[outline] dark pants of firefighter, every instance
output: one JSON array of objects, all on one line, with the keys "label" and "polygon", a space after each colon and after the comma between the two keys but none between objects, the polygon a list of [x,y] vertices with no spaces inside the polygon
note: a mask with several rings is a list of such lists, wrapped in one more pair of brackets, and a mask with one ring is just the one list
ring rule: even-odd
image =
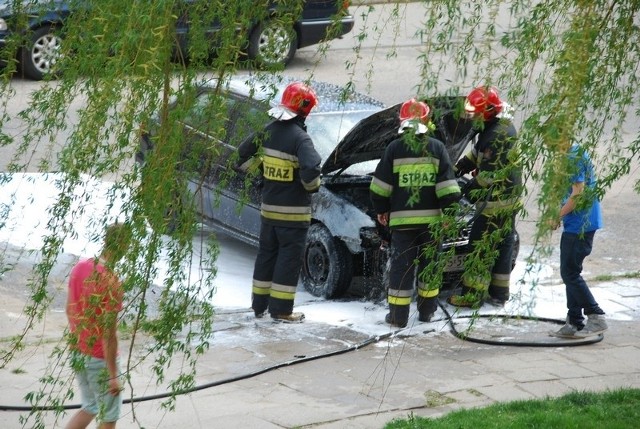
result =
[{"label": "dark pants of firefighter", "polygon": [[426,317],[435,312],[437,308],[437,299],[440,289],[428,289],[424,282],[420,280],[420,275],[416,273],[421,273],[431,261],[426,258],[423,252],[424,246],[436,246],[429,229],[412,229],[410,230],[393,230],[391,237],[391,261],[389,278],[388,301],[391,318],[394,323],[401,324],[408,322],[411,301],[413,296],[414,285],[418,276],[417,308],[422,317]]},{"label": "dark pants of firefighter", "polygon": [[298,280],[303,260],[303,254],[308,228],[294,228],[270,225],[262,222],[259,243],[259,248],[254,267],[252,294],[252,308],[256,314],[262,314],[268,310],[271,316],[292,314]]},{"label": "dark pants of firefighter", "polygon": [[[472,293],[479,299],[484,298],[487,292],[490,297],[501,301],[508,301],[510,294],[509,289],[512,266],[512,255],[515,241],[513,231],[515,220],[515,213],[505,213],[507,214],[481,215],[474,221],[470,233],[469,240],[472,256],[480,258],[482,262],[478,265],[486,272],[475,272],[466,270],[462,279],[462,295]],[[494,251],[498,251],[496,259],[491,258],[487,259],[486,255],[491,255]]]}]

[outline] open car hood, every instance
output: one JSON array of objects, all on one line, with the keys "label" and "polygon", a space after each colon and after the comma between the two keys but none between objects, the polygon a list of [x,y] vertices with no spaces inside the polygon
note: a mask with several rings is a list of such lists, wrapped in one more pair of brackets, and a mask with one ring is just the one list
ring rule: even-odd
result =
[{"label": "open car hood", "polygon": [[[400,124],[398,116],[401,103],[375,113],[359,122],[356,126],[352,128],[335,148],[322,167],[322,174],[328,174],[336,171],[340,172],[354,164],[380,159],[383,155],[387,145],[399,136],[398,131]],[[474,138],[473,122],[463,116],[464,96],[439,96],[425,100],[432,110],[431,118],[436,127],[433,136],[445,144],[452,162],[456,162],[464,152],[468,144]]]}]

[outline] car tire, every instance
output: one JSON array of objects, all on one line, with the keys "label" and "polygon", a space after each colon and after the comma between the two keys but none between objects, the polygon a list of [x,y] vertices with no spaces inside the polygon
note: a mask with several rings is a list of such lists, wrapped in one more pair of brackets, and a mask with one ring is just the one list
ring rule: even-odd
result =
[{"label": "car tire", "polygon": [[55,26],[45,26],[34,30],[28,45],[22,48],[20,62],[23,74],[26,77],[33,80],[41,80],[47,75],[56,73],[56,65],[61,58],[62,38],[57,34]]},{"label": "car tire", "polygon": [[303,256],[303,267],[301,273],[301,281],[306,290],[313,295],[330,299],[340,297],[349,287],[353,273],[353,262],[351,253],[341,241],[332,236],[328,229],[321,224],[312,224],[309,229]]},{"label": "car tire", "polygon": [[284,66],[291,61],[295,54],[297,47],[297,35],[294,29],[286,27],[280,20],[275,19],[266,21],[257,25],[250,35],[249,40],[248,57],[258,65],[262,67]]}]

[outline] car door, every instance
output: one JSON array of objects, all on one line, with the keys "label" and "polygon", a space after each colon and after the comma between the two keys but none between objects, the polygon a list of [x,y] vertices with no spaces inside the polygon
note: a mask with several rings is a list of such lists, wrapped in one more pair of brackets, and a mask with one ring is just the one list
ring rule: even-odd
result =
[{"label": "car door", "polygon": [[267,114],[268,105],[248,98],[230,96],[229,100],[234,100],[233,108],[230,114],[230,126],[228,130],[226,150],[231,151],[227,157],[229,161],[225,167],[226,174],[229,179],[224,187],[220,189],[221,198],[226,198],[235,202],[235,223],[252,243],[257,243],[260,231],[260,211],[262,184],[262,174],[246,174],[235,168],[237,164],[237,147],[244,141],[263,129],[270,119]]},{"label": "car door", "polygon": [[[260,177],[249,177],[237,169],[237,146],[254,132],[263,128],[267,121],[266,107],[245,97],[228,92],[216,93],[211,89],[202,93],[194,106],[193,118],[208,111],[204,116],[225,115],[217,120],[199,120],[198,131],[192,131],[190,137],[191,141],[200,140],[200,146],[208,146],[208,151],[203,152],[200,168],[200,178],[190,181],[189,188],[195,199],[196,207],[207,223],[244,241],[254,244],[258,241],[260,226],[260,204],[261,198]],[[217,125],[217,129],[211,129],[212,123]],[[217,108],[212,108],[217,102]]]},{"label": "car door", "polygon": [[198,213],[205,217],[211,217],[210,209],[211,187],[210,183],[213,172],[217,169],[219,164],[224,164],[221,158],[225,156],[225,145],[226,131],[229,126],[229,116],[228,111],[232,109],[226,98],[215,92],[207,89],[199,91],[191,102],[184,101],[189,106],[181,122],[182,128],[183,153],[181,157],[181,170],[185,172],[187,180],[187,186]]},{"label": "car door", "polygon": [[220,21],[218,17],[220,6],[210,2],[194,0],[177,0],[174,5],[174,14],[176,18],[175,27],[175,44],[173,47],[173,57],[180,62],[187,62],[189,49],[200,49],[203,42],[207,47],[209,55],[220,43],[216,41],[216,34],[220,27]]}]

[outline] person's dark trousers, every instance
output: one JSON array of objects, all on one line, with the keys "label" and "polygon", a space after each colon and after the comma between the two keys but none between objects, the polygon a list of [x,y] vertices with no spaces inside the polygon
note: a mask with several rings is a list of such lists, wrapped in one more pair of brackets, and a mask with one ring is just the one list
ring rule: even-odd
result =
[{"label": "person's dark trousers", "polygon": [[566,295],[569,323],[581,329],[584,327],[584,315],[595,314],[605,314],[595,300],[587,284],[581,275],[584,259],[591,253],[595,231],[579,234],[567,232],[563,232],[561,236],[560,249],[560,268],[561,276],[566,288]]},{"label": "person's dark trousers", "polygon": [[515,240],[514,235],[515,213],[497,217],[497,224],[503,240],[497,245],[498,255],[495,261],[492,271],[491,280],[488,291],[490,297],[503,301],[509,300],[510,294],[510,279],[513,266],[512,267],[513,252]]},{"label": "person's dark trousers", "polygon": [[[515,213],[497,214],[489,216],[481,215],[475,220],[470,231],[469,242],[472,252],[477,251],[479,255],[491,254],[493,250],[497,250],[498,254],[495,260],[484,263],[491,275],[488,290],[489,296],[500,301],[508,301],[510,294],[510,277],[512,269],[512,256],[514,245],[513,227],[515,223]],[[482,299],[484,285],[474,282],[478,275],[470,275],[466,272],[467,276],[463,280],[463,289],[461,295],[471,293],[478,294],[477,299]]]},{"label": "person's dark trousers", "polygon": [[262,222],[259,243],[259,248],[254,267],[252,297],[252,308],[257,315],[268,311],[273,315],[284,315],[292,313],[298,280],[303,261],[303,254],[307,232],[307,228],[291,228],[267,224]]},{"label": "person's dark trousers", "polygon": [[[391,237],[391,262],[389,278],[388,300],[391,320],[398,325],[407,324],[416,278],[416,269],[420,272],[425,268],[429,261],[424,257],[422,250],[425,245],[434,245],[431,233],[428,229],[414,229],[410,230],[393,230]],[[418,311],[426,316],[435,311],[437,294],[428,298],[418,297]],[[418,260],[417,267],[414,261]]]}]

